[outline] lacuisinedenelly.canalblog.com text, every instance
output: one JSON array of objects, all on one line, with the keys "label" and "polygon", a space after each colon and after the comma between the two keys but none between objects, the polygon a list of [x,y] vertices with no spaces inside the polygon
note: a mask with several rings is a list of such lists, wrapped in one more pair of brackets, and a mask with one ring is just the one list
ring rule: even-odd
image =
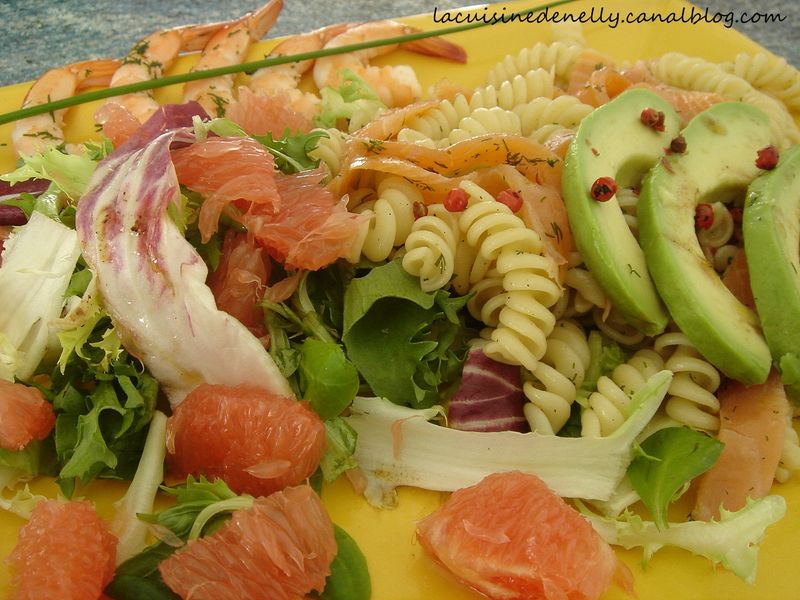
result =
[{"label": "lacuisinedenelly.canalblog.com text", "polygon": [[613,29],[621,24],[672,23],[690,24],[711,23],[721,23],[728,29],[737,24],[756,23],[781,23],[786,20],[786,16],[776,12],[740,11],[719,12],[693,6],[682,7],[680,11],[661,11],[653,10],[631,11],[621,11],[607,8],[602,6],[576,12],[570,12],[546,7],[540,10],[516,11],[494,5],[475,9],[442,11],[434,6],[433,19],[436,23],[452,23],[456,24],[475,23],[495,24],[516,22],[533,24],[556,23],[604,24]]}]

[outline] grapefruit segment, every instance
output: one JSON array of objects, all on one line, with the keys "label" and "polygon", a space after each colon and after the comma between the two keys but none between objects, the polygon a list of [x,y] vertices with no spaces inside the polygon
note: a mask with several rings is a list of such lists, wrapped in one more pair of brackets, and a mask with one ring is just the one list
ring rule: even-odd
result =
[{"label": "grapefruit segment", "polygon": [[361,225],[365,217],[347,211],[345,199],[339,200],[330,192],[320,185],[324,175],[321,168],[289,175],[277,174],[275,178],[281,201],[280,210],[274,214],[255,204],[242,218],[242,222],[258,243],[265,247],[274,258],[291,269],[317,270],[330,264],[340,257],[349,256]]},{"label": "grapefruit segment", "polygon": [[262,338],[267,334],[263,312],[260,303],[263,298],[271,270],[271,261],[262,248],[256,246],[247,235],[229,230],[225,235],[219,264],[208,279],[208,286],[214,295],[218,308],[237,318],[241,322],[257,337]]},{"label": "grapefruit segment", "polygon": [[55,415],[52,405],[46,401],[38,389],[21,384],[9,382],[0,378],[0,448],[15,451],[21,450],[32,440],[44,440],[51,432],[55,423]]},{"label": "grapefruit segment", "polygon": [[251,205],[259,205],[271,213],[278,209],[280,200],[275,183],[275,168],[273,156],[262,144],[251,138],[239,137],[211,137],[186,147],[172,150],[172,159],[179,182],[191,189],[206,196],[200,210],[198,225],[204,242],[208,241],[218,227],[219,218],[223,212],[230,211],[232,202],[237,208],[244,209]]},{"label": "grapefruit segment", "polygon": [[230,520],[215,534],[191,542],[160,564],[159,569],[166,584],[181,597],[196,600],[293,600],[304,597],[313,590],[322,591],[337,549],[332,524],[319,498],[308,485],[287,488],[266,498],[257,498],[251,509],[234,512]]},{"label": "grapefruit segment", "polygon": [[287,93],[274,96],[259,96],[255,94],[247,87],[240,87],[238,97],[228,108],[226,116],[251,135],[264,135],[270,132],[276,140],[281,138],[287,129],[293,133],[299,131],[305,133],[309,132],[313,127],[312,121],[308,118],[290,108],[290,99]]},{"label": "grapefruit segment", "polygon": [[428,553],[465,584],[495,600],[520,600],[555,599],[586,600],[599,598],[610,585],[618,568],[617,559],[611,547],[596,534],[589,523],[552,491],[535,475],[514,471],[490,475],[476,485],[456,491],[442,507],[419,523],[417,533],[418,539]]},{"label": "grapefruit segment", "polygon": [[246,385],[232,386],[202,384],[191,392],[170,417],[167,430],[168,464],[171,475],[184,479],[189,474],[223,479],[233,491],[257,496],[268,495],[287,486],[299,484],[315,471],[326,449],[326,437],[324,424],[305,402],[271,394],[261,388]]},{"label": "grapefruit segment", "polygon": [[9,559],[15,569],[13,584],[17,587],[11,596],[11,600],[40,600],[48,598],[58,598],[62,600],[89,600],[101,598],[102,591],[112,578],[115,570],[116,539],[88,501],[61,502],[56,500],[40,501],[32,512],[30,520],[20,529],[18,542]]},{"label": "grapefruit segment", "polygon": [[96,112],[94,116],[96,122],[102,126],[102,133],[111,140],[112,145],[116,148],[120,146],[132,136],[142,125],[128,109],[118,102],[111,101],[103,104]]}]

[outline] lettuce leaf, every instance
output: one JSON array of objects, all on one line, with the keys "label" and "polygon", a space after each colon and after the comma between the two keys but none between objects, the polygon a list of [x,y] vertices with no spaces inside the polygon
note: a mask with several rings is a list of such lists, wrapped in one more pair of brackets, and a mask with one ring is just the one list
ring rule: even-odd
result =
[{"label": "lettuce leaf", "polygon": [[327,445],[327,450],[320,463],[320,468],[325,482],[331,482],[344,472],[358,466],[357,461],[353,458],[357,445],[357,435],[354,429],[341,417],[336,417],[325,422]]},{"label": "lettuce leaf", "polygon": [[[66,317],[57,321],[61,331],[57,334],[62,346],[61,356],[51,375],[52,386],[42,390],[56,408],[55,448],[59,463],[58,481],[66,495],[71,495],[76,480],[86,483],[96,476],[130,479],[135,471],[146,440],[147,429],[154,414],[159,387],[155,379],[142,367],[141,363],[124,350],[93,283],[89,283],[81,300]],[[83,286],[83,282],[75,281],[76,290]]]},{"label": "lettuce leaf", "polygon": [[124,353],[89,393],[84,390],[84,383],[76,378],[65,382],[60,373],[54,374],[54,381],[62,384],[52,401],[56,410],[55,447],[61,465],[58,482],[66,496],[72,496],[76,479],[85,484],[95,477],[132,479],[146,439],[147,427],[155,410],[158,388],[156,380]]},{"label": "lettuce leaf", "polygon": [[668,527],[667,512],[669,505],[689,482],[710,468],[716,462],[724,447],[723,443],[703,433],[684,427],[670,427],[657,431],[642,442],[641,446],[642,454],[634,458],[629,467],[627,475],[636,492],[650,511],[658,528]]},{"label": "lettuce leaf", "polygon": [[659,528],[655,523],[643,520],[637,515],[627,512],[617,519],[604,518],[592,513],[581,505],[581,511],[601,537],[608,543],[626,548],[643,547],[645,563],[657,551],[665,546],[680,547],[726,568],[751,585],[755,582],[759,545],[764,536],[766,528],[782,519],[786,512],[786,500],[780,495],[770,495],[755,501],[749,501],[745,507],[735,512],[722,510],[720,521],[698,521],[671,523],[669,527]]},{"label": "lettuce leaf", "polygon": [[[57,364],[62,374],[64,373],[67,363],[73,354],[85,362],[92,362],[98,366],[102,372],[107,372],[111,363],[119,358],[123,350],[115,329],[111,325],[110,318],[101,303],[96,288],[90,283],[87,287],[79,304],[64,318],[57,321],[56,325],[61,329],[57,334],[61,347],[61,352]],[[90,273],[87,269],[79,273]]]},{"label": "lettuce leaf", "polygon": [[588,398],[597,388],[597,381],[603,376],[608,376],[618,366],[626,362],[627,358],[621,347],[615,342],[607,338],[597,331],[591,331],[588,340],[590,351],[590,362],[583,381],[577,393],[576,401],[580,404],[586,405]]},{"label": "lettuce leaf", "polygon": [[184,540],[199,537],[206,525],[210,525],[212,529],[218,521],[217,517],[227,518],[229,513],[240,508],[249,508],[255,498],[248,495],[237,496],[222,479],[208,480],[202,476],[196,478],[190,475],[184,483],[173,487],[163,486],[161,491],[176,498],[174,505],[157,513],[139,515],[144,521],[158,525],[168,530],[178,538]]},{"label": "lettuce leaf", "polygon": [[31,156],[21,155],[23,164],[14,171],[0,176],[2,180],[12,183],[22,182],[31,179],[44,179],[52,181],[60,190],[74,202],[78,200],[86,190],[97,163],[86,155],[66,154],[51,146],[41,153]]},{"label": "lettuce leaf", "polygon": [[359,435],[355,458],[365,479],[364,494],[368,502],[379,507],[394,506],[397,500],[395,490],[397,486],[408,485],[437,491],[452,491],[472,485],[494,472],[516,470],[537,474],[556,493],[562,497],[607,500],[619,486],[633,457],[632,443],[659,407],[672,380],[672,372],[660,370],[633,396],[630,416],[614,433],[606,437],[569,438],[507,431],[497,432],[469,432],[443,427],[430,421],[445,414],[441,407],[416,410],[394,404],[385,399],[357,397],[345,419]]},{"label": "lettuce leaf", "polygon": [[0,272],[0,305],[4,310],[0,311],[0,377],[10,380],[14,377],[26,381],[35,373],[48,352],[51,339],[51,322],[61,314],[65,294],[80,254],[78,239],[75,231],[48,218],[36,211],[27,224],[16,228],[5,244]]},{"label": "lettuce leaf", "polygon": [[[28,443],[22,450],[14,451],[0,448],[0,468],[4,467],[15,471],[19,477],[27,478],[31,476],[44,475],[54,475],[56,471],[56,456],[52,438],[40,441],[34,440]],[[4,485],[0,477],[0,492]]]}]

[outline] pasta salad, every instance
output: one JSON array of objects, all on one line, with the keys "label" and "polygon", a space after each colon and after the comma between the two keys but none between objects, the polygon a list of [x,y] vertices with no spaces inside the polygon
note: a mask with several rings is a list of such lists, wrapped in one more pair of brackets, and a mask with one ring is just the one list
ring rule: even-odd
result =
[{"label": "pasta salad", "polygon": [[[2,203],[0,289],[6,309],[0,317],[0,382],[12,408],[26,395],[26,417],[17,422],[3,412],[2,447],[3,507],[32,521],[44,500],[24,487],[30,476],[53,476],[63,497],[79,497],[97,478],[133,481],[114,518],[115,564],[94,586],[114,598],[146,584],[182,598],[210,569],[178,563],[192,549],[251,534],[261,516],[317,503],[309,481],[330,508],[292,521],[321,523],[325,541],[304,550],[325,559],[291,576],[326,597],[366,597],[379,591],[374,542],[354,527],[342,506],[355,501],[402,512],[404,502],[431,513],[439,495],[397,496],[398,485],[450,493],[476,485],[493,473],[532,472],[586,517],[606,543],[654,551],[671,544],[719,564],[754,584],[758,542],[787,509],[780,492],[800,466],[800,443],[794,427],[795,367],[792,294],[782,287],[773,290],[787,327],[774,325],[764,284],[747,269],[766,260],[796,264],[796,250],[760,258],[747,241],[760,235],[756,220],[797,217],[781,200],[756,219],[746,199],[780,197],[796,159],[799,72],[768,54],[748,51],[719,62],[676,51],[623,61],[592,45],[579,28],[553,26],[545,38],[482,68],[468,67],[482,82],[438,76],[442,65],[488,61],[444,37],[413,40],[401,50],[433,57],[404,65],[388,46],[271,67],[238,78],[200,79],[168,103],[146,91],[114,97],[90,109],[100,135],[85,145],[70,137],[61,111],[18,121],[11,136],[20,166],[1,177],[9,185]],[[220,39],[241,63],[280,14],[275,0],[230,23],[179,28],[135,46],[127,58],[66,67],[50,72],[72,90],[161,76],[182,51],[202,51],[196,68],[220,67]],[[388,22],[329,26],[271,45],[273,57],[412,33],[409,24]],[[717,313],[736,323],[730,341],[709,341]],[[28,91],[27,106],[53,99],[45,76]],[[165,495],[177,499],[172,510],[154,502],[166,466]],[[458,584],[438,574],[436,586],[459,598]],[[696,288],[722,299],[706,312]],[[701,263],[702,284],[679,265]],[[209,593],[222,595],[226,584],[210,576]],[[240,582],[252,576],[222,571],[224,578]],[[263,592],[235,585],[240,598]],[[177,526],[176,509],[195,505]],[[155,566],[144,576],[137,566],[156,558]],[[685,200],[669,205],[679,183]],[[32,567],[13,557],[17,574]],[[690,249],[672,259],[673,246]]]}]

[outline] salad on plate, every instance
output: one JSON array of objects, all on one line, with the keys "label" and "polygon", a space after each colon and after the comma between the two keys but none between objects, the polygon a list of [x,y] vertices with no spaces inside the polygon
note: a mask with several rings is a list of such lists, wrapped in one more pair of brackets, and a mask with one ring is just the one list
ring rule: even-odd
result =
[{"label": "salad on plate", "polygon": [[[790,552],[800,446],[793,419],[800,396],[799,181],[800,72],[732,32],[716,25],[634,24],[613,33],[598,25],[505,23],[448,31],[425,16],[399,21],[336,24],[280,40],[261,41],[280,16],[282,0],[272,0],[237,19],[161,31],[135,43],[126,57],[56,67],[32,84],[5,91],[25,109],[0,131],[7,141],[0,206],[0,525],[7,534],[0,584],[13,598],[381,598],[610,598],[724,590],[738,598],[780,595],[793,583],[779,569],[781,553]],[[69,108],[49,104],[99,88],[125,92]],[[197,72],[193,81],[155,90],[164,76]],[[558,7],[577,15],[587,2]]]}]

